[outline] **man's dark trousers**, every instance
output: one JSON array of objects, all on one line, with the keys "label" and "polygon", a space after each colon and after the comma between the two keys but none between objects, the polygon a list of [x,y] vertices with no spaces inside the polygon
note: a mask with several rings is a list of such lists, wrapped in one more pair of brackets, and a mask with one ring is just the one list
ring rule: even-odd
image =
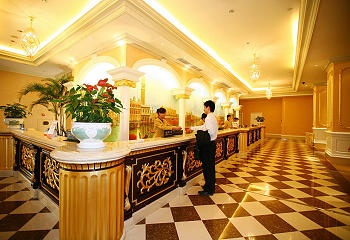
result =
[{"label": "man's dark trousers", "polygon": [[200,159],[202,162],[203,173],[205,181],[205,185],[203,186],[203,190],[209,194],[213,194],[215,191],[215,159],[216,145],[215,141],[216,140],[212,141],[206,146],[200,148]]}]

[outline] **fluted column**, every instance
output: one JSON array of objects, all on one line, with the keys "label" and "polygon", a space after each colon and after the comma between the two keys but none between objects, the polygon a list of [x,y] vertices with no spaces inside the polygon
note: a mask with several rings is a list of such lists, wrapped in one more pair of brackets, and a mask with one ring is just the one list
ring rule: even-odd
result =
[{"label": "fluted column", "polygon": [[327,86],[325,85],[315,85],[313,89],[313,139],[315,148],[320,150],[324,150],[326,145],[326,139],[327,111]]},{"label": "fluted column", "polygon": [[144,73],[138,71],[134,69],[126,67],[121,67],[108,71],[114,81],[114,85],[117,86],[120,91],[120,99],[122,103],[124,108],[120,114],[120,127],[119,140],[129,140],[129,131],[130,109],[130,88],[135,88],[137,83],[139,79]]},{"label": "fluted column", "polygon": [[191,88],[185,87],[187,88],[174,89],[173,88],[172,93],[175,97],[175,98],[179,100],[179,126],[183,128],[181,129],[185,129],[185,121],[186,113],[185,100],[190,98],[191,92],[194,90]]},{"label": "fluted column", "polygon": [[109,142],[104,149],[85,151],[75,147],[73,143],[56,149],[49,154],[60,163],[59,178],[59,220],[60,226],[59,230],[60,240],[82,240],[109,239],[118,240],[123,238],[124,232],[124,158],[131,151],[126,145],[120,146]]},{"label": "fluted column", "polygon": [[350,153],[348,150],[350,146],[350,93],[350,62],[332,62],[327,68],[327,127],[326,136],[327,140],[326,149],[326,154],[331,157],[347,158],[350,159]]}]

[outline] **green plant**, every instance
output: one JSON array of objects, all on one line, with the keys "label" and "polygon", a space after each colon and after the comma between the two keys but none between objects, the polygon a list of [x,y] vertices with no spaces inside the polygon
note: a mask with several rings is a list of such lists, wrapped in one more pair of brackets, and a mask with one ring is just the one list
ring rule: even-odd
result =
[{"label": "green plant", "polygon": [[6,106],[2,106],[1,109],[4,109],[4,114],[5,118],[25,118],[29,112],[28,110],[27,112],[27,106],[25,106],[19,103],[14,103],[12,104],[7,104]]},{"label": "green plant", "polygon": [[65,96],[68,92],[65,85],[73,80],[73,76],[69,74],[65,74],[57,78],[50,78],[42,79],[41,82],[31,83],[25,86],[19,93],[19,97],[20,99],[25,95],[29,93],[38,93],[38,98],[32,102],[29,106],[29,110],[31,111],[35,105],[41,105],[47,108],[47,110],[54,113],[55,120],[58,120],[58,132],[60,136],[63,130],[65,120],[64,107],[64,103],[60,100],[63,100]]},{"label": "green plant", "polygon": [[256,119],[257,122],[264,122],[265,118],[262,116],[257,116]]},{"label": "green plant", "polygon": [[96,85],[91,85],[85,84],[76,86],[71,89],[65,98],[66,113],[78,122],[97,122],[101,123],[112,122],[112,118],[110,116],[110,111],[116,113],[120,113],[122,108],[123,108],[122,104],[118,98],[116,98],[113,91],[116,87],[112,86],[111,84],[107,83],[108,79],[99,80]]}]

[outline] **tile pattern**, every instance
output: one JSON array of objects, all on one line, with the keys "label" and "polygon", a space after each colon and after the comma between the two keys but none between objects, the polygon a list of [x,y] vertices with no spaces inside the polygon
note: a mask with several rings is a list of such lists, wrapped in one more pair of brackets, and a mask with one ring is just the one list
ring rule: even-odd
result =
[{"label": "tile pattern", "polygon": [[22,176],[16,177],[0,177],[0,239],[22,240],[24,239],[28,240],[32,239],[34,240],[45,239],[50,240],[59,238],[58,233],[58,223],[57,206],[55,207],[53,203],[49,203],[42,198],[40,199],[33,199],[34,191],[30,189],[29,183]]},{"label": "tile pattern", "polygon": [[222,162],[216,166],[216,193],[212,196],[198,196],[197,193],[201,188],[200,184],[193,186],[186,193],[173,200],[138,223],[126,233],[126,239],[247,239],[344,239],[350,239],[350,205],[349,184],[331,165],[324,161],[324,156],[316,156],[302,141],[292,140],[285,141],[276,139],[269,139],[258,148],[251,152],[246,157],[238,158],[233,157]]},{"label": "tile pattern", "polygon": [[[212,196],[198,196],[197,193],[201,188],[203,181],[188,189],[186,194],[177,196],[167,204],[136,224],[126,232],[125,239],[168,239],[202,239],[277,239],[281,240],[288,239],[350,239],[350,198],[349,183],[321,156],[316,156],[302,141],[269,139],[259,147],[245,157],[237,158],[233,157],[220,163],[216,167],[216,193]],[[57,210],[47,201],[32,199],[33,193],[27,181],[20,177],[0,177],[0,239],[58,239],[58,217]]]}]

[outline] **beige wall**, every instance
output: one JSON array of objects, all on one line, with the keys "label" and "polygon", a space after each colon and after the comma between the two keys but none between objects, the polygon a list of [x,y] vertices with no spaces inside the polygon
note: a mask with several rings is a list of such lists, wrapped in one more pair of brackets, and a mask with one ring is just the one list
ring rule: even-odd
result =
[{"label": "beige wall", "polygon": [[241,99],[240,102],[242,106],[241,112],[243,113],[243,125],[250,125],[250,114],[254,112],[261,112],[265,118],[264,125],[266,125],[266,133],[275,134],[304,136],[306,132],[312,132],[313,99],[311,95],[309,96],[285,97],[277,97],[269,100],[265,99]]},{"label": "beige wall", "polygon": [[[4,71],[0,71],[0,105],[6,105],[7,103],[11,103],[18,102],[18,92],[22,89],[29,83],[39,81],[43,78],[33,76],[16,73]],[[32,111],[32,115],[27,116],[24,122],[25,128],[33,128],[41,130],[47,128],[41,124],[45,120],[50,120],[50,121],[54,119],[53,114],[47,111],[45,107],[39,106],[35,106]],[[27,106],[34,100],[36,99],[36,94],[28,94],[22,98],[21,103]],[[0,127],[4,129],[3,118],[3,112],[1,112],[1,123]]]}]

